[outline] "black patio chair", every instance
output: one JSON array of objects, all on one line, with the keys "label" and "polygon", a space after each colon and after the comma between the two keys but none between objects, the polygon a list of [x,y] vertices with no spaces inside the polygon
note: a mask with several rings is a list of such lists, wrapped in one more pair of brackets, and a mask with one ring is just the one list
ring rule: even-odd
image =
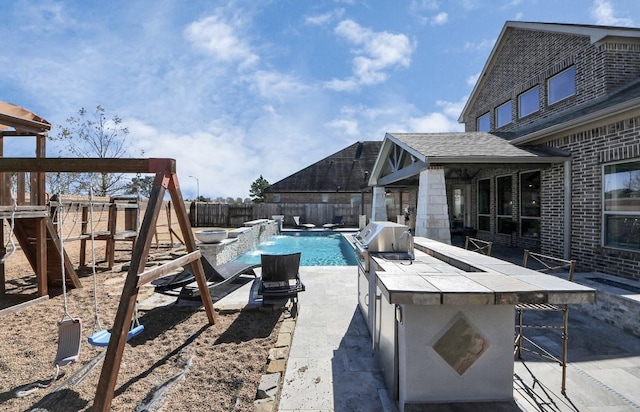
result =
[{"label": "black patio chair", "polygon": [[294,310],[297,306],[298,293],[304,291],[305,287],[300,278],[299,271],[301,252],[289,254],[275,254],[271,255],[265,254],[261,255],[261,265],[262,269],[261,282],[259,292],[263,299],[263,303],[274,303],[274,301],[291,300]]}]

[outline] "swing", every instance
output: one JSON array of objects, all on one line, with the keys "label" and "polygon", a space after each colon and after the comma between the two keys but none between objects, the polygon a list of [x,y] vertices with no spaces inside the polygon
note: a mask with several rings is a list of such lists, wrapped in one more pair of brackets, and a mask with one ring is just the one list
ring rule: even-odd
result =
[{"label": "swing", "polygon": [[[108,346],[111,336],[111,332],[105,329],[100,329],[89,336],[88,341],[91,345],[95,346],[104,347]],[[140,324],[137,317],[137,309],[136,309],[131,329],[128,331],[126,340],[128,341],[132,338],[141,334],[144,330],[144,325]]]},{"label": "swing", "polygon": [[60,375],[60,368],[72,364],[79,360],[79,356],[82,333],[82,323],[80,318],[74,318],[69,314],[68,307],[66,284],[66,277],[64,259],[64,252],[63,233],[62,229],[63,223],[58,212],[62,205],[60,199],[56,214],[52,217],[57,219],[60,239],[61,267],[61,273],[64,304],[64,311],[63,318],[58,323],[58,345],[55,359],[53,363],[56,368],[54,377],[46,384],[39,382],[32,383],[18,389],[15,393],[16,397],[24,397],[42,388],[47,388],[56,381]]},{"label": "swing", "polygon": [[[111,336],[111,332],[101,327],[98,312],[97,279],[95,253],[94,238],[95,238],[93,222],[93,193],[90,187],[89,206],[89,216],[91,232],[91,238],[92,269],[93,281],[94,307],[94,333],[88,337],[88,343],[94,346],[103,347],[108,346]],[[137,309],[137,305],[134,310],[134,317],[132,321],[131,327],[127,334],[127,341],[141,334],[144,330],[144,325],[139,324]]]},{"label": "swing", "polygon": [[66,277],[64,260],[63,227],[63,222],[60,218],[61,214],[62,202],[58,194],[58,205],[56,217],[58,221],[58,226],[60,241],[61,269],[61,274],[63,290],[64,306],[64,313],[63,317],[58,323],[58,345],[56,357],[54,361],[56,368],[56,376],[52,381],[56,381],[58,374],[58,368],[76,362],[79,358],[80,344],[82,332],[82,323],[80,318],[75,318],[70,315],[68,311],[68,307],[66,285]]}]

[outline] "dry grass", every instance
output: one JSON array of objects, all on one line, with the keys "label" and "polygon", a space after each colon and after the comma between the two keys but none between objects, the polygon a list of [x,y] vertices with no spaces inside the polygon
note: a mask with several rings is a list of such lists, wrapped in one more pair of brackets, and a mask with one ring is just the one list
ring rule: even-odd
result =
[{"label": "dry grass", "polygon": [[[140,313],[140,321],[145,327],[144,332],[126,345],[111,410],[129,411],[156,398],[160,399],[151,410],[179,412],[196,410],[219,411],[252,411],[258,383],[267,363],[268,350],[274,346],[283,315],[279,312],[246,312],[218,315],[218,324],[209,327],[205,312],[200,307],[169,305]],[[64,316],[64,297],[59,289],[50,289],[50,299],[17,313],[4,316],[0,325],[0,370],[4,379],[0,383],[0,410],[19,411],[34,409],[57,411],[91,410],[102,365],[99,361],[94,369],[89,369],[92,360],[100,359],[104,349],[91,346],[85,341],[94,330],[94,279],[90,267],[78,271],[83,287],[67,292],[68,311],[72,316],[81,318],[83,323],[83,342],[81,346],[80,361],[63,368],[64,376],[50,386],[23,397],[16,397],[16,391],[29,384],[49,381],[54,375],[53,361],[56,355],[58,335],[57,322]],[[36,290],[34,272],[19,249],[6,261],[7,295],[0,297],[0,307],[6,307],[18,301],[33,297]],[[106,269],[103,262],[98,262],[97,287],[98,313],[101,325],[107,329],[112,325],[126,273]],[[117,243],[116,265],[130,260],[130,243]],[[65,241],[65,250],[77,266],[80,241]],[[97,242],[95,252],[98,259],[104,258],[104,242]],[[75,223],[70,219],[64,222],[68,239]],[[150,257],[168,253],[166,248],[151,249]],[[160,397],[161,387],[172,378],[176,381]],[[69,379],[85,370],[90,372],[79,382]],[[168,240],[167,226],[158,231]],[[145,289],[141,295],[149,295],[153,290]]]}]

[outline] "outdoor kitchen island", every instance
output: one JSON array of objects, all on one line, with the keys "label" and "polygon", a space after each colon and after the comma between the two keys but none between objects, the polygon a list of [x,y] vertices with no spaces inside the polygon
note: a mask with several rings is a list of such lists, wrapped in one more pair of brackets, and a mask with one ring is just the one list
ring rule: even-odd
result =
[{"label": "outdoor kitchen island", "polygon": [[595,290],[554,276],[544,274],[498,259],[425,238],[415,238],[415,260],[391,258],[387,259],[382,255],[371,254],[371,259],[376,266],[374,278],[376,294],[374,307],[366,309],[374,312],[371,330],[374,350],[388,388],[402,412],[408,405],[453,402],[513,401],[514,343],[514,316],[516,303],[535,303],[578,304],[595,302]]}]

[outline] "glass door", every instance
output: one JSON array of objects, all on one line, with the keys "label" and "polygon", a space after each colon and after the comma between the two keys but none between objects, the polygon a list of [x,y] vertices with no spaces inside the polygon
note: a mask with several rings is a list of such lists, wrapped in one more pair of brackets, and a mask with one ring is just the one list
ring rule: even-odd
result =
[{"label": "glass door", "polygon": [[465,227],[472,226],[470,219],[469,185],[452,185],[451,197],[449,200],[451,214],[450,219],[452,223],[452,229],[461,229]]}]

